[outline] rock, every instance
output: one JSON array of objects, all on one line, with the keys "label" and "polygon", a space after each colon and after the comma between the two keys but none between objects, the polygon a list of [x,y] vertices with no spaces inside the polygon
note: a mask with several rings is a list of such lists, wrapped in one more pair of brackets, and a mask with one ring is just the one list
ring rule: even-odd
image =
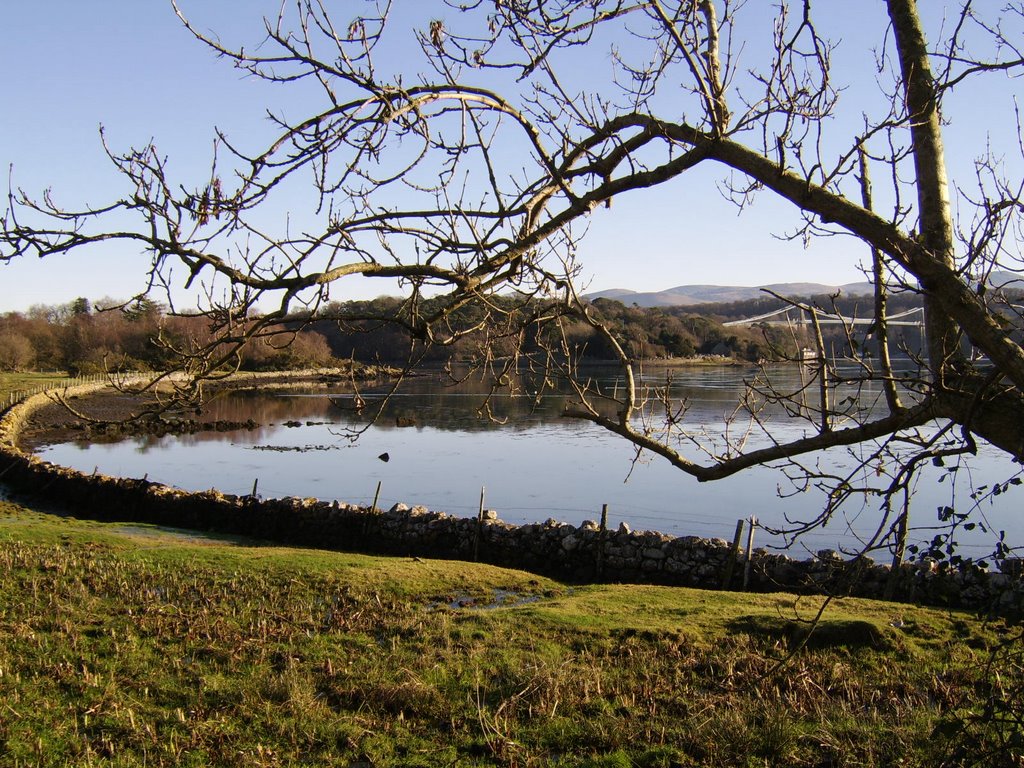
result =
[{"label": "rock", "polygon": [[619,534],[629,535],[632,531],[631,527],[623,520],[619,525],[617,530]]},{"label": "rock", "polygon": [[697,569],[697,573],[701,579],[705,580],[716,579],[719,577],[718,569],[713,566],[705,564],[701,566]]}]

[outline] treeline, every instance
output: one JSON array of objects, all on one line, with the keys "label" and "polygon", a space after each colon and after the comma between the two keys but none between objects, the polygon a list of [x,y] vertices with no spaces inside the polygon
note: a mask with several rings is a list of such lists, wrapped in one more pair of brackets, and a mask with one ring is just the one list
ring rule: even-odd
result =
[{"label": "treeline", "polygon": [[[724,326],[725,317],[705,311],[703,306],[697,311],[693,308],[644,308],[602,298],[593,302],[594,316],[611,329],[623,350],[632,357],[642,359],[691,358],[699,355],[726,356],[752,362],[795,355],[799,345],[796,339],[777,326]],[[606,339],[581,322],[577,322],[572,330],[576,347],[585,351],[586,356],[602,359],[615,357]]]},{"label": "treeline", "polygon": [[[699,354],[726,347],[731,355],[752,361],[763,360],[792,359],[801,348],[815,346],[808,329],[785,324],[780,316],[773,318],[774,323],[762,322],[747,326],[724,326],[726,322],[762,316],[792,306],[790,302],[767,294],[760,297],[732,302],[708,303],[694,306],[642,309],[634,307],[632,311],[641,314],[666,315],[697,331],[697,336],[704,341],[696,347]],[[858,320],[861,324],[848,326],[824,323],[820,327],[826,350],[833,357],[849,356],[855,352],[864,352],[870,340],[871,326],[862,322],[874,317],[874,297],[869,295],[823,295],[798,298],[804,303],[814,307],[821,312]],[[921,354],[924,342],[922,331],[914,326],[891,326],[890,331],[891,350],[894,355]],[[907,291],[887,296],[887,314],[891,316],[922,307],[920,294]],[[789,315],[794,318],[801,316],[799,310],[793,309]],[[594,304],[602,304],[607,300],[599,299]],[[674,352],[685,356],[686,352]]]},{"label": "treeline", "polygon": [[[38,305],[23,313],[13,312],[0,314],[0,371],[60,370],[74,376],[118,370],[125,371],[165,370],[175,363],[173,348],[195,348],[210,341],[209,319],[199,316],[169,315],[162,304],[144,299],[123,306],[112,300],[101,300],[95,304],[84,297],[72,302],[56,306]],[[249,346],[243,354],[242,367],[248,370],[282,370],[329,365],[334,358],[325,336],[312,330],[260,341]]]},{"label": "treeline", "polygon": [[[585,360],[603,361],[616,359],[616,353],[607,338],[582,319],[563,318],[560,332],[549,325],[530,323],[529,316],[545,314],[536,302],[521,307],[511,298],[492,299],[490,311],[478,305],[464,308],[447,319],[449,330],[482,326],[485,330],[461,338],[447,346],[424,347],[401,322],[409,308],[402,300],[392,298],[336,303],[324,309],[324,316],[350,318],[343,322],[320,320],[313,327],[326,337],[335,355],[367,362],[399,363],[407,359],[414,348],[426,362],[458,361],[476,355],[485,342],[492,356],[508,356],[518,351],[529,353],[562,346],[562,335],[569,351]],[[713,356],[729,357],[750,362],[793,358],[810,340],[782,325],[724,326],[729,319],[760,314],[783,305],[780,301],[770,305],[755,299],[747,309],[742,301],[724,306],[645,308],[627,305],[615,300],[599,298],[589,306],[593,318],[610,329],[618,344],[633,359],[668,359]],[[828,340],[839,343],[837,351],[847,349],[840,329]],[[428,300],[417,308],[427,315],[433,308]],[[510,322],[503,313],[513,314]]]},{"label": "treeline", "polygon": [[[616,353],[606,338],[581,319],[563,318],[560,330],[531,318],[547,316],[543,303],[522,303],[509,296],[492,299],[488,305],[470,305],[446,317],[445,332],[479,329],[445,345],[429,345],[409,329],[409,305],[402,299],[383,297],[374,300],[333,303],[316,315],[297,318],[278,335],[252,343],[242,353],[241,367],[248,370],[277,370],[331,366],[348,359],[369,363],[404,363],[414,351],[422,362],[437,363],[462,360],[477,355],[485,345],[493,357],[562,347],[562,339],[572,354],[595,361],[614,359]],[[173,347],[194,348],[211,341],[208,318],[168,314],[162,305],[144,299],[120,306],[109,300],[98,304],[117,308],[99,311],[88,299],[80,298],[65,305],[32,307],[28,312],[0,314],[0,371],[61,370],[76,375],[118,370],[163,370],[174,363]],[[601,297],[589,306],[593,317],[608,328],[628,355],[635,359],[666,359],[713,355],[751,361],[792,358],[811,341],[800,330],[781,325],[725,326],[728,320],[761,315],[784,306],[782,300],[766,297],[746,301],[688,307],[644,308]],[[825,310],[837,309],[847,317],[865,317],[871,306],[869,297],[842,297],[834,301],[820,296],[816,303]],[[841,326],[822,327],[832,354],[849,354],[849,340]],[[896,313],[917,306],[918,296],[893,296],[889,311]],[[427,315],[434,308],[428,299],[416,308]],[[920,339],[912,338],[907,345],[917,348]]]}]

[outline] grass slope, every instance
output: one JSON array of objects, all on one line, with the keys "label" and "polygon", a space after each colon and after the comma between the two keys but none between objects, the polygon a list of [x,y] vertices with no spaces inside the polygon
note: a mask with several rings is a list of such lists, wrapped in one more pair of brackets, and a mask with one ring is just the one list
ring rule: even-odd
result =
[{"label": "grass slope", "polygon": [[10,372],[0,372],[0,400],[5,399],[10,393],[21,390],[31,389],[37,386],[56,384],[68,379],[66,373]]},{"label": "grass slope", "polygon": [[[961,759],[1012,760],[1013,726],[981,729],[969,719],[993,700],[990,652],[1009,631],[960,614],[861,600],[835,601],[805,647],[781,668],[776,663],[805,632],[821,600],[608,584],[574,589],[527,573],[473,564],[294,550],[148,527],[103,524],[63,518],[0,501],[0,765],[476,766],[915,765],[957,764]],[[1001,662],[1001,685],[1019,685],[1021,672],[1015,656]],[[1003,746],[1002,754],[985,758],[988,748]]]}]

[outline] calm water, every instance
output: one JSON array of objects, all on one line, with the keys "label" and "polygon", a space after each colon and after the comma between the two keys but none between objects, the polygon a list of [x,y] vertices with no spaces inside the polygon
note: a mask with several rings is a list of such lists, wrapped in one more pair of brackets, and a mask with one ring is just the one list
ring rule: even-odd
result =
[{"label": "calm water", "polygon": [[[380,481],[383,509],[399,501],[466,516],[475,515],[483,486],[487,505],[508,522],[540,522],[550,517],[573,523],[599,518],[602,504],[609,505],[609,521],[679,535],[731,537],[738,518],[755,514],[771,528],[815,517],[823,506],[823,495],[815,490],[795,494],[777,469],[757,468],[719,482],[699,484],[656,456],[644,455],[634,464],[634,450],[621,439],[587,423],[562,418],[566,394],[494,400],[491,419],[479,415],[485,391],[478,383],[447,386],[436,376],[406,382],[384,405],[380,417],[370,425],[367,415],[383,402],[383,391],[363,391],[367,406],[362,417],[339,405],[351,399],[325,388],[238,393],[216,399],[207,410],[214,419],[254,419],[265,426],[253,431],[135,439],[113,444],[68,443],[40,449],[47,460],[86,471],[149,479],[192,490],[215,488],[227,493],[248,494],[256,480],[262,496],[308,496],[369,504]],[[715,430],[732,411],[748,370],[724,367],[673,371],[672,396],[688,402],[687,423]],[[967,472],[941,482],[942,470],[929,466],[917,487],[913,503],[914,540],[932,539],[940,505],[968,509]],[[853,547],[879,525],[877,503],[851,505],[824,530],[802,535],[793,554],[829,547]],[[1016,487],[977,509],[977,520],[989,531],[1006,530],[1008,543],[1016,546],[1024,529],[1016,518],[1022,495]],[[1020,469],[987,445],[972,461],[971,473],[975,486],[1005,481]],[[994,534],[976,529],[961,536],[963,553],[982,557],[993,550]],[[824,456],[823,466],[839,471],[854,467],[855,461],[839,449]],[[778,414],[772,416],[774,428],[791,437],[803,427]],[[799,386],[798,368],[775,372],[786,386]],[[615,379],[600,371],[595,375],[606,392],[615,391]],[[780,545],[783,540],[760,531],[758,544]],[[864,391],[860,401],[870,401],[877,393]]]}]

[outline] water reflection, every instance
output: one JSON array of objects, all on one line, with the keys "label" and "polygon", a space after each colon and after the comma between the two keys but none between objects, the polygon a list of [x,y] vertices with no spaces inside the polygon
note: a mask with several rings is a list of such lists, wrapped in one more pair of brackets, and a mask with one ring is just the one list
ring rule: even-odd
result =
[{"label": "water reflection", "polygon": [[[699,484],[657,457],[644,456],[634,464],[635,452],[626,442],[590,424],[563,418],[562,413],[573,397],[565,391],[549,391],[541,397],[492,398],[490,418],[481,412],[489,390],[477,380],[448,385],[438,375],[407,380],[390,398],[387,386],[360,391],[367,406],[357,413],[350,395],[324,386],[239,392],[220,396],[207,405],[202,418],[236,421],[255,420],[263,426],[252,431],[141,438],[114,444],[66,444],[43,449],[46,459],[88,471],[142,477],[191,489],[217,488],[227,493],[248,493],[256,480],[266,496],[310,496],[369,504],[378,481],[383,484],[381,507],[401,501],[468,516],[475,514],[481,487],[486,486],[487,504],[509,522],[536,522],[551,517],[572,522],[598,518],[602,504],[610,504],[612,525],[624,520],[635,528],[660,530],[671,534],[730,537],[737,518],[754,514],[771,527],[815,517],[822,507],[822,495],[813,491],[782,499],[785,481],[778,471],[761,467],[719,483]],[[726,367],[644,372],[643,382],[656,386],[671,376],[671,394],[688,403],[687,423],[712,430],[732,413],[752,370]],[[913,518],[916,540],[930,539],[938,507],[965,503],[965,490],[941,479],[942,469],[930,467],[918,482]],[[811,551],[840,544],[853,548],[878,525],[878,509],[868,505],[849,508],[825,530],[805,537],[800,544]],[[973,530],[967,554],[987,555],[997,531],[1006,529],[1013,545],[1019,540],[1013,489],[982,508],[985,531]],[[1018,469],[1000,453],[986,447],[972,467],[975,484],[1003,481]],[[845,450],[834,450],[821,460],[835,471],[849,471],[860,458]],[[594,370],[594,386],[610,396],[623,386],[608,370]],[[776,428],[797,437],[804,427],[775,413],[766,415]],[[772,371],[780,386],[800,387],[799,368]],[[875,394],[867,390],[859,402],[870,403]],[[780,543],[762,536],[760,544]],[[377,459],[386,451],[389,463]]]}]

